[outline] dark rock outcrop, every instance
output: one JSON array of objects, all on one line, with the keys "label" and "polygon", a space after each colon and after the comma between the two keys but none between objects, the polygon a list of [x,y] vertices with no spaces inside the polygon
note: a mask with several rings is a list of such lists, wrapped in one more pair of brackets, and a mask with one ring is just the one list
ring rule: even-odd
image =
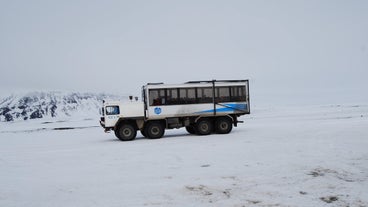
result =
[{"label": "dark rock outcrop", "polygon": [[99,108],[101,107],[103,99],[121,99],[122,97],[114,95],[87,93],[74,93],[52,92],[33,92],[20,95],[12,95],[1,100],[0,101],[0,121],[10,122],[10,121],[46,118],[65,117],[72,116],[75,114],[82,115],[99,116]]}]

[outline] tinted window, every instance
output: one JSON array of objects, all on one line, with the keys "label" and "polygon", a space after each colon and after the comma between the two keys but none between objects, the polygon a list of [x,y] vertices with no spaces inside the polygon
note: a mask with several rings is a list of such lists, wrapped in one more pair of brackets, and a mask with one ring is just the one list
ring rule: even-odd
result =
[{"label": "tinted window", "polygon": [[195,88],[180,88],[179,91],[179,104],[191,104],[196,103],[196,97]]},{"label": "tinted window", "polygon": [[[192,88],[177,88],[157,89],[153,89],[149,90],[149,106],[170,105],[195,104],[198,103],[213,103],[213,87],[194,87]],[[236,86],[222,87],[215,87],[215,93],[216,103],[227,102],[238,102],[246,100],[246,90],[245,86]]]},{"label": "tinted window", "polygon": [[198,103],[212,103],[213,101],[213,91],[211,87],[207,87],[209,88],[197,88],[197,93]]},{"label": "tinted window", "polygon": [[245,93],[245,86],[233,86],[235,87],[231,87],[231,101],[239,102],[240,101],[244,101],[246,100]]},{"label": "tinted window", "polygon": [[120,106],[107,106],[106,109],[106,115],[116,115],[120,114],[119,107]]},{"label": "tinted window", "polygon": [[216,88],[216,101],[219,102],[229,102],[230,100],[230,88],[228,87],[220,87]]},{"label": "tinted window", "polygon": [[150,90],[149,93],[149,104],[150,106],[165,105],[166,103],[165,93],[165,89],[156,89],[154,90]]},{"label": "tinted window", "polygon": [[179,104],[179,102],[178,89],[176,88],[174,89],[167,89],[167,93],[166,102],[167,105],[174,105]]}]

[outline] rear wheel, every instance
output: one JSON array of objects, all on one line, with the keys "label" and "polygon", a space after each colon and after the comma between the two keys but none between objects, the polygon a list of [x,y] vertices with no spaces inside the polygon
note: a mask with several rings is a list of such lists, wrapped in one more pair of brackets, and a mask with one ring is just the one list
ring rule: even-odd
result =
[{"label": "rear wheel", "polygon": [[163,137],[165,131],[164,127],[162,123],[158,122],[154,121],[156,122],[149,122],[145,128],[144,132],[147,136],[148,138],[153,139],[158,139],[162,137]]},{"label": "rear wheel", "polygon": [[216,119],[215,127],[216,133],[223,134],[227,134],[231,132],[232,128],[232,120],[230,118],[226,117],[220,117]]},{"label": "rear wheel", "polygon": [[200,135],[208,135],[212,132],[213,128],[213,125],[210,119],[200,119],[196,124],[196,132]]},{"label": "rear wheel", "polygon": [[121,141],[130,141],[135,139],[137,133],[135,128],[130,124],[122,124],[116,129],[115,134]]}]

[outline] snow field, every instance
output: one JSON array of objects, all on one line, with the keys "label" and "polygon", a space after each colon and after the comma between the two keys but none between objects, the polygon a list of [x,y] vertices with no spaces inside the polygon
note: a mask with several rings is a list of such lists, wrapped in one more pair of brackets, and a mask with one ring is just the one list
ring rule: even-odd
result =
[{"label": "snow field", "polygon": [[196,136],[187,134],[184,130],[167,130],[164,138],[157,140],[144,139],[140,136],[133,142],[120,142],[112,133],[106,135],[100,127],[91,127],[91,121],[71,122],[72,127],[82,127],[74,130],[52,130],[60,124],[64,127],[69,123],[29,124],[25,132],[19,123],[0,125],[0,206],[141,206],[298,206],[368,206],[368,105],[332,105],[331,106],[285,107],[255,107],[251,115],[242,117],[245,123],[240,125],[227,135]]}]

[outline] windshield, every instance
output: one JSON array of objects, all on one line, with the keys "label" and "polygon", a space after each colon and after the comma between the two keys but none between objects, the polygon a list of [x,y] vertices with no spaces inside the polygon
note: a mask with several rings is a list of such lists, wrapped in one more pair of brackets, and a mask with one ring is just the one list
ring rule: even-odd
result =
[{"label": "windshield", "polygon": [[106,106],[106,115],[116,115],[120,114],[119,106]]}]

